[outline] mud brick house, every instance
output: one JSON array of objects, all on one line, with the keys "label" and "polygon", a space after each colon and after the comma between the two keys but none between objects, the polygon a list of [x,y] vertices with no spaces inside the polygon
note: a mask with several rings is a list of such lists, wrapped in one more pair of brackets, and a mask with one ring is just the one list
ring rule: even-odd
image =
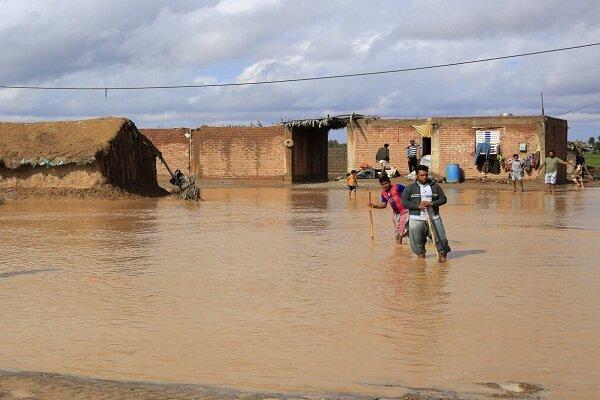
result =
[{"label": "mud brick house", "polygon": [[[406,149],[411,139],[421,146],[421,155],[431,155],[431,170],[434,176],[441,177],[445,175],[446,164],[459,164],[465,179],[475,179],[487,175],[507,176],[504,172],[494,168],[498,159],[509,158],[516,152],[522,158],[538,153],[541,158],[550,150],[554,150],[557,156],[563,159],[567,159],[567,121],[547,116],[507,116],[446,117],[434,117],[425,119],[356,119],[347,125],[348,135],[348,169],[355,168],[364,163],[375,165],[374,157],[379,147],[386,143],[390,145],[390,162],[403,175],[408,173]],[[475,164],[475,151],[479,142],[489,142],[491,149],[488,163]],[[559,169],[559,181],[565,182],[565,168]],[[533,173],[525,178],[535,178],[537,174]]]},{"label": "mud brick house", "polygon": [[[422,147],[420,156],[429,155],[432,174],[437,178],[445,176],[446,164],[459,164],[465,179],[477,179],[484,176],[505,178],[507,174],[502,170],[500,160],[510,158],[515,152],[522,158],[543,158],[551,148],[557,156],[567,159],[567,121],[547,116],[511,116],[434,117],[425,119],[385,119],[355,114],[340,116],[288,121],[274,126],[236,126],[224,127],[204,126],[191,130],[191,141],[186,137],[187,129],[144,130],[174,167],[182,169],[189,163],[192,172],[202,179],[234,179],[277,180],[289,182],[326,181],[328,168],[328,134],[331,129],[345,128],[347,132],[347,170],[357,169],[364,164],[377,167],[374,158],[379,147],[386,143],[390,145],[390,162],[403,175],[408,173],[406,148],[412,138]],[[486,156],[476,157],[477,144],[482,142],[489,142],[490,150]],[[559,182],[565,182],[566,173],[563,167],[559,172]],[[533,170],[525,179],[537,178]]]},{"label": "mud brick house", "polygon": [[232,127],[221,127],[203,126],[192,131],[192,171],[201,179],[248,179],[271,180],[284,180],[288,178],[288,165],[290,149],[286,145],[285,139],[292,139],[283,125],[263,127],[250,127],[246,126]]},{"label": "mud brick house", "polygon": [[149,139],[140,133],[133,122],[124,118],[100,118],[86,120],[31,123],[0,123],[0,188],[13,190],[30,188],[39,190],[62,189],[97,189],[101,187],[117,187],[129,192],[144,195],[160,195],[166,193],[158,186],[156,174],[156,158],[159,152]]},{"label": "mud brick house", "polygon": [[247,179],[276,180],[292,182],[326,181],[328,169],[328,130],[345,127],[354,116],[339,116],[312,120],[294,120],[277,125],[262,127],[219,127],[203,126],[192,131],[192,170],[200,179]]},{"label": "mud brick house", "polygon": [[[190,168],[190,141],[191,129],[187,128],[175,128],[165,129],[159,128],[155,129],[141,128],[140,132],[151,140],[154,145],[159,149],[169,166],[172,170],[179,169],[186,174]],[[168,171],[164,165],[160,164],[157,169],[157,175],[159,179],[170,179],[171,177]]]}]

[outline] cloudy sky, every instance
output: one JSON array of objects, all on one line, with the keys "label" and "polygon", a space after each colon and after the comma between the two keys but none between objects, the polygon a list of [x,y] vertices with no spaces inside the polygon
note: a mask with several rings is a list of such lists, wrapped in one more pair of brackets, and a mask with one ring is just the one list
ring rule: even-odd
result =
[{"label": "cloudy sky", "polygon": [[[596,0],[567,2],[551,0],[502,1],[364,0],[127,0],[0,0],[0,85],[83,86],[120,86],[219,83],[291,78],[421,66],[600,42],[600,4]],[[555,115],[600,100],[600,46],[580,50],[450,68],[380,76],[250,87],[138,91],[104,91],[32,91],[20,89],[0,89],[0,119],[15,121],[78,118],[109,115],[130,117],[141,127],[194,127],[204,124],[261,122],[265,124],[291,119],[352,112],[397,117],[463,115],[496,115],[506,111],[519,115],[540,113],[540,90],[544,93],[546,114]],[[600,135],[600,104],[568,115],[571,139]]]}]

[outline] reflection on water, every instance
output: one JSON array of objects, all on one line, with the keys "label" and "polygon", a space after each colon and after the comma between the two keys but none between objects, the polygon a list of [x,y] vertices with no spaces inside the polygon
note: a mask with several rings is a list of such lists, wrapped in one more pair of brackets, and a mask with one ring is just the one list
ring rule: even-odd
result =
[{"label": "reflection on water", "polygon": [[329,226],[330,222],[330,216],[328,212],[328,191],[318,190],[293,190],[291,193],[289,207],[289,215],[290,227],[297,232],[318,232],[326,230]]},{"label": "reflection on water", "polygon": [[44,268],[42,269],[33,269],[23,270],[4,272],[0,273],[0,278],[8,278],[21,275],[34,274],[42,273],[47,272],[52,272],[59,271],[59,269],[53,268]]},{"label": "reflection on water", "polygon": [[51,371],[109,378],[207,384],[270,390],[321,390],[393,395],[393,386],[432,387],[470,390],[476,382],[527,381],[548,386],[550,397],[594,398],[597,387],[596,371],[600,370],[597,348],[600,320],[597,305],[600,276],[597,271],[600,191],[592,188],[582,193],[560,193],[553,197],[537,192],[516,193],[448,188],[449,204],[441,209],[453,250],[448,263],[440,267],[431,256],[424,261],[417,260],[406,246],[395,246],[390,210],[375,210],[377,247],[370,249],[366,191],[349,200],[345,190],[299,188],[237,188],[204,190],[208,201],[200,204],[163,200],[120,202],[72,201],[10,203],[0,208],[1,243],[0,255],[0,368]]}]

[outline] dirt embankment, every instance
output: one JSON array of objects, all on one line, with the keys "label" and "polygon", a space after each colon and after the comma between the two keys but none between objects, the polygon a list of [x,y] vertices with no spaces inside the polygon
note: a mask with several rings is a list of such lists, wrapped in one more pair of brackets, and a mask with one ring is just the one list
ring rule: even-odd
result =
[{"label": "dirt embankment", "polygon": [[541,386],[524,383],[513,383],[507,384],[485,383],[478,384],[484,390],[480,393],[462,394],[434,389],[415,389],[405,388],[404,393],[393,397],[378,397],[339,393],[320,392],[314,393],[294,393],[288,394],[276,393],[245,392],[236,390],[198,385],[168,384],[161,384],[138,382],[128,382],[79,377],[49,373],[14,371],[0,371],[0,399],[6,400],[27,399],[50,400],[78,399],[83,400],[120,400],[124,399],[183,400],[311,400],[360,400],[383,399],[396,400],[471,400],[497,398],[520,399],[540,399],[539,394],[544,390]]},{"label": "dirt embankment", "polygon": [[0,199],[4,199],[4,201],[8,201],[32,199],[81,198],[111,200],[142,199],[152,197],[159,197],[168,195],[169,193],[165,191],[163,192],[140,194],[129,192],[117,187],[106,184],[90,188],[37,188],[33,187],[21,188],[0,188]]}]

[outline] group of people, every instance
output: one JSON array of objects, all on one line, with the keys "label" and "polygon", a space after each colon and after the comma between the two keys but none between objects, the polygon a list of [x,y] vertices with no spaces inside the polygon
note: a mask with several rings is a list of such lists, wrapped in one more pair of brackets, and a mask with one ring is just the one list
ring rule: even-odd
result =
[{"label": "group of people", "polygon": [[[415,140],[410,140],[410,144],[406,149],[406,156],[408,161],[408,165],[409,173],[415,171],[419,163],[418,160],[418,154],[420,146],[416,144]],[[377,163],[381,165],[383,171],[389,167],[390,158],[389,151],[389,144],[385,143],[377,152],[375,158]]]},{"label": "group of people", "polygon": [[[383,209],[390,205],[392,212],[396,242],[401,245],[404,238],[408,236],[411,249],[419,258],[425,258],[426,251],[425,247],[428,237],[432,238],[436,247],[439,263],[446,262],[447,254],[451,251],[439,210],[440,207],[448,202],[442,187],[429,177],[429,168],[424,165],[417,165],[413,168],[416,172],[416,180],[406,187],[400,184],[393,184],[387,174],[382,174],[379,181],[382,190],[379,204],[370,202],[369,207],[376,209]],[[554,194],[557,180],[557,168],[558,164],[572,165],[572,163],[556,157],[555,152],[551,150],[541,164],[538,173],[544,172],[544,181],[548,188],[548,194]],[[524,161],[519,159],[518,154],[514,154],[510,162],[510,174],[513,185],[513,190],[517,191],[517,182],[523,192]],[[574,166],[573,179],[578,188],[583,188],[581,173],[584,161],[582,157],[578,157]],[[358,187],[355,169],[348,178],[348,187],[351,193]],[[412,158],[418,149],[413,140],[407,150],[410,168],[413,162]],[[377,158],[381,157],[385,161],[386,153],[389,160],[389,152],[387,144],[377,152]]]},{"label": "group of people", "polygon": [[[420,146],[415,143],[415,140],[410,140],[410,144],[406,149],[406,155],[408,162],[409,173],[415,172],[419,163],[418,158],[418,154]],[[375,160],[381,167],[381,176],[385,176],[385,170],[390,168],[390,159],[389,144],[385,143],[381,148],[379,148],[375,156]],[[358,173],[356,170],[352,170],[347,177],[347,181],[349,192],[349,197],[351,197],[352,193],[356,193],[358,186]]]},{"label": "group of people", "polygon": [[[548,194],[555,194],[557,178],[558,173],[557,168],[560,164],[573,166],[572,179],[575,184],[577,189],[583,189],[584,187],[582,175],[583,171],[584,158],[580,155],[577,156],[574,165],[569,161],[565,161],[557,157],[554,151],[550,150],[547,156],[539,166],[538,175],[544,170],[544,182],[547,187]],[[510,169],[510,176],[513,186],[513,191],[517,192],[517,182],[522,192],[524,191],[523,182],[525,164],[524,160],[519,159],[519,155],[514,153],[509,165]]]},{"label": "group of people", "polygon": [[446,196],[440,185],[429,177],[429,167],[419,164],[416,168],[416,180],[406,187],[400,184],[392,184],[390,178],[384,174],[378,179],[382,190],[379,204],[369,203],[369,207],[376,209],[383,209],[391,205],[397,243],[401,244],[404,237],[408,236],[411,249],[419,258],[425,258],[426,251],[425,247],[428,237],[432,237],[437,249],[439,263],[446,262],[447,254],[451,251],[439,211],[439,207],[447,203]]}]

